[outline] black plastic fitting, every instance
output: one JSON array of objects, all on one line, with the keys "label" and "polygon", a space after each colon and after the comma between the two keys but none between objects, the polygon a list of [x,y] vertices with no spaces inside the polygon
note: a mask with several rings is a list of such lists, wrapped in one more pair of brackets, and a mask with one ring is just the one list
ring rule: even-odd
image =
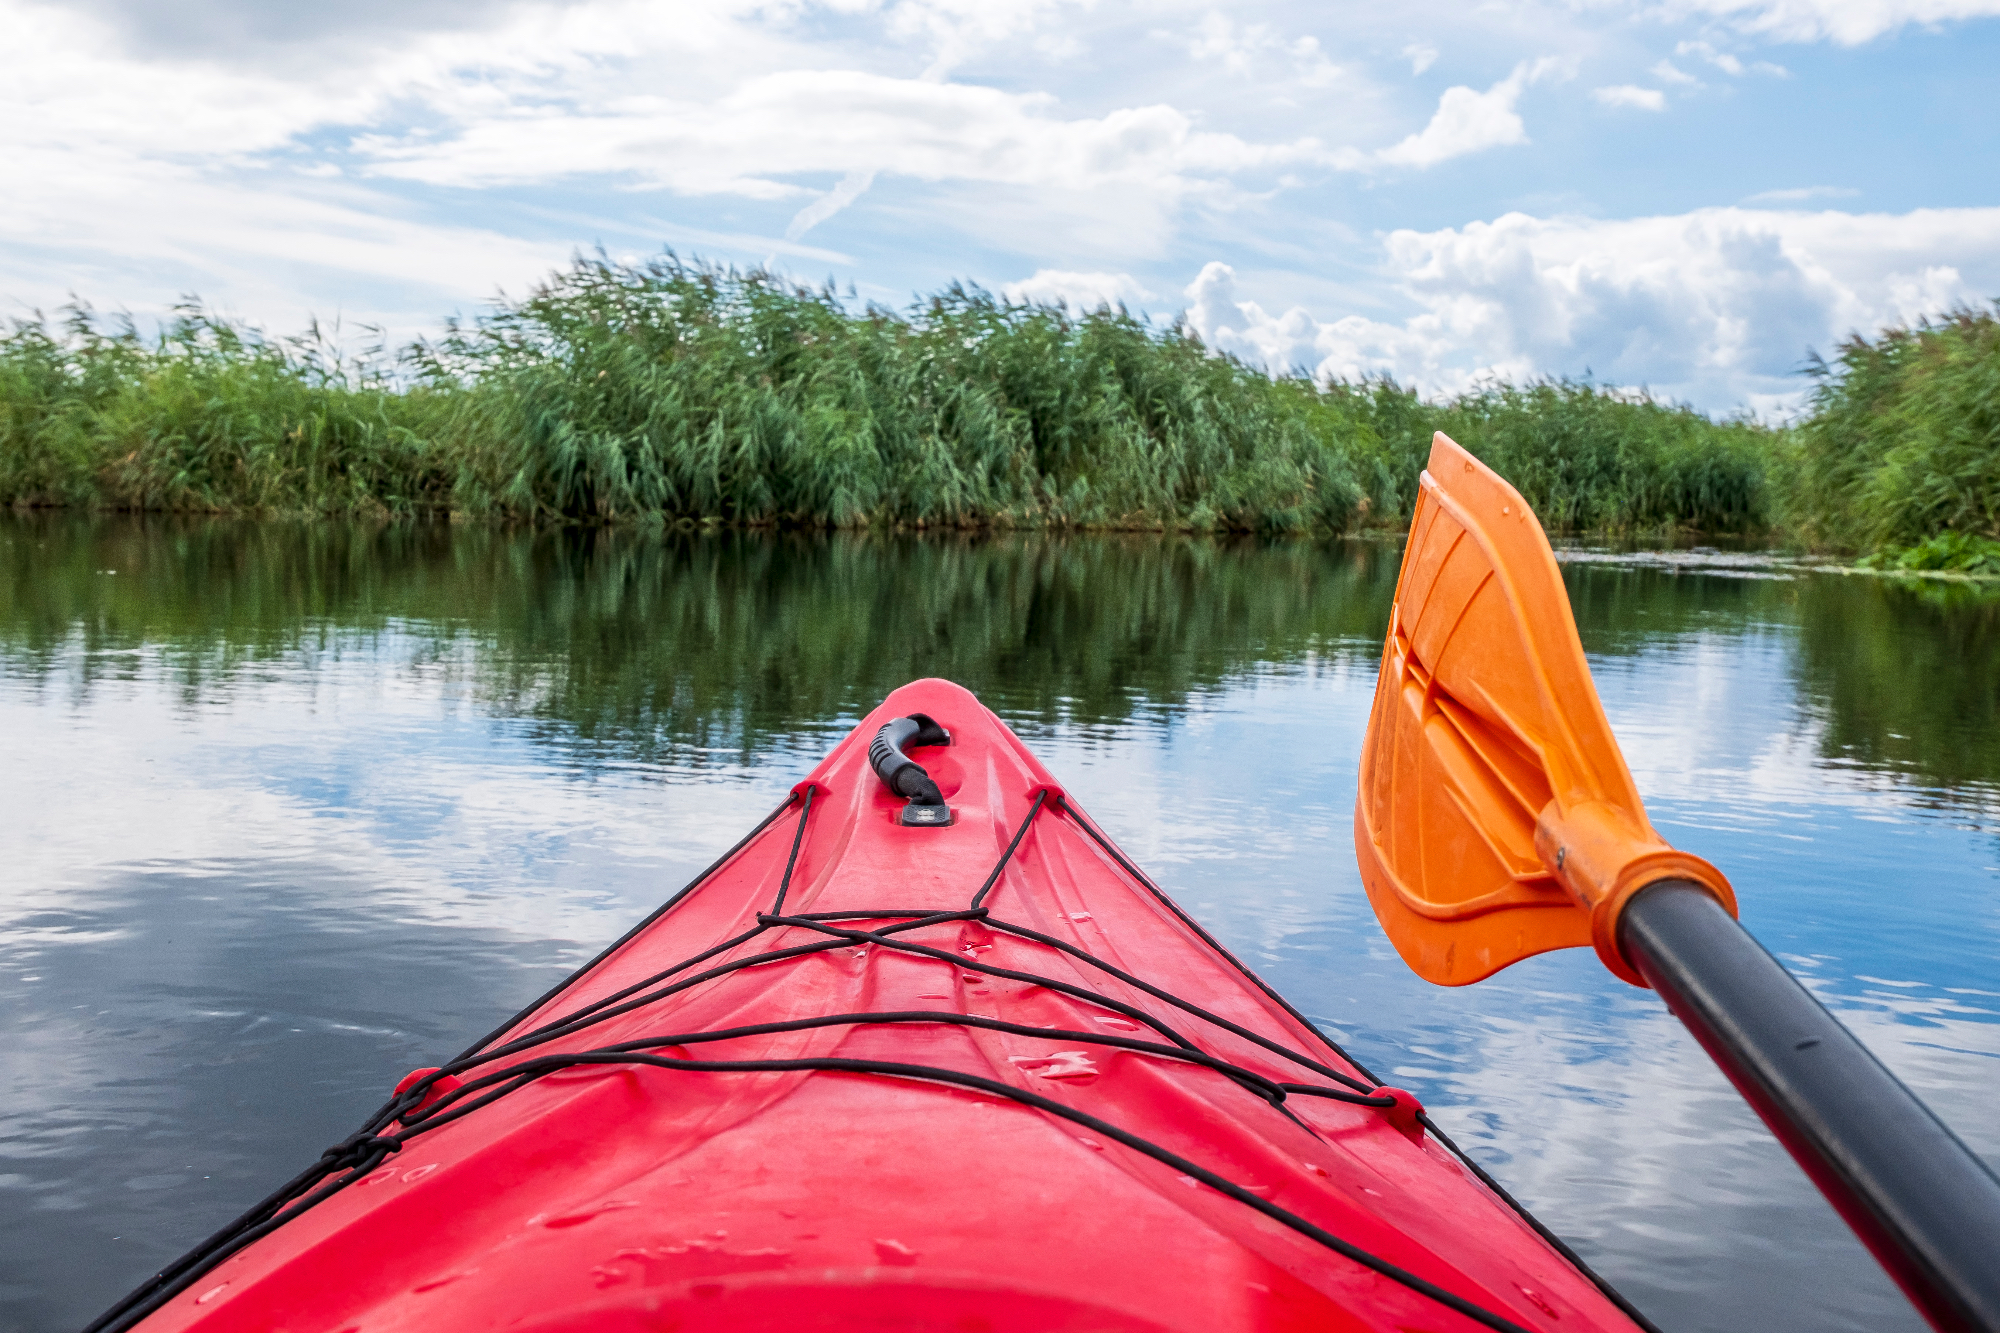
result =
[{"label": "black plastic fitting", "polygon": [[872,768],[890,792],[907,800],[899,822],[910,827],[941,827],[950,825],[952,815],[939,789],[924,767],[908,757],[905,750],[921,746],[950,745],[950,733],[929,716],[919,713],[892,719],[880,728],[868,748]]}]

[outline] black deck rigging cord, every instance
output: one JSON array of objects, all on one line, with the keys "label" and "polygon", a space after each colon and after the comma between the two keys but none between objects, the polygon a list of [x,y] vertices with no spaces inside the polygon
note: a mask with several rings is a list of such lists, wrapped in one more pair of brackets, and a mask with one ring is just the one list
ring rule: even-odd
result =
[{"label": "black deck rigging cord", "polygon": [[[1521,1325],[1372,1254],[1157,1144],[1051,1098],[1001,1081],[945,1068],[883,1060],[824,1057],[753,1060],[700,1060],[652,1054],[652,1050],[819,1027],[881,1023],[945,1023],[1130,1050],[1213,1070],[1307,1129],[1284,1104],[1288,1096],[1305,1095],[1386,1110],[1395,1099],[1371,1095],[1381,1082],[1212,938],[1056,790],[1054,801],[1126,874],[1374,1086],[1168,993],[1065,941],[991,916],[985,903],[1052,791],[1042,788],[991,872],[965,910],[901,909],[782,914],[818,785],[804,782],[740,841],[596,957],[453,1060],[396,1094],[357,1131],[292,1180],[140,1286],[86,1328],[83,1333],[123,1333],[233,1254],[369,1174],[412,1139],[453,1122],[548,1074],[583,1065],[622,1065],[697,1072],[819,1071],[870,1074],[964,1087],[1020,1103],[1103,1134],[1218,1191],[1337,1253],[1498,1333],[1531,1333]],[[1025,1025],[951,1011],[853,1013],[643,1038],[598,1049],[525,1059],[458,1082],[460,1073],[526,1051],[733,972],[856,945],[888,948],[1067,994],[1139,1022],[1166,1039],[1162,1042]],[[783,876],[769,912],[759,912],[755,927],[490,1050],[489,1045],[544,1008],[714,875],[795,804],[802,806]],[[1195,1017],[1343,1086],[1282,1082],[1207,1054],[1162,1019],[1087,987],[989,964],[897,937],[915,929],[966,919],[1053,948]],[[1646,1333],[1660,1331],[1424,1115],[1419,1123]],[[828,938],[743,957],[670,981],[769,930],[806,929]],[[872,929],[839,926],[838,921],[888,921]],[[435,1085],[449,1076],[456,1085],[434,1097]]]}]

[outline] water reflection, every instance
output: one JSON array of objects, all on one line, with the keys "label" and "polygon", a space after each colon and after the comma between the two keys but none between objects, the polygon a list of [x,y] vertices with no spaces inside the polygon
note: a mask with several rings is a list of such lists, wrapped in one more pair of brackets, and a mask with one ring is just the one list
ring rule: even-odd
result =
[{"label": "water reflection", "polygon": [[1382,542],[1326,547],[1141,538],[942,540],[843,536],[647,536],[605,531],[526,534],[476,530],[69,520],[11,524],[0,601],[0,631],[15,670],[32,679],[63,665],[80,689],[133,668],[116,650],[159,643],[189,698],[273,655],[336,649],[395,627],[430,636],[439,657],[461,636],[483,648],[453,681],[499,711],[546,721],[579,738],[612,740],[628,758],[755,748],[765,739],[866,707],[899,684],[926,674],[949,676],[1026,715],[1102,724],[1175,702],[1259,660],[1285,660],[1322,646],[1379,641],[1396,572],[1396,551]]},{"label": "water reflection", "polygon": [[[1398,552],[1390,543],[1297,546],[1114,539],[959,541],[555,534],[57,519],[0,522],[0,845],[11,873],[0,901],[0,1003],[19,1039],[0,1049],[0,1327],[71,1327],[350,1128],[401,1073],[461,1043],[584,957],[730,841],[885,691],[920,674],[947,674],[983,693],[1114,832],[1222,937],[1380,1070],[1420,1092],[1515,1187],[1670,1329],[1918,1328],[1916,1320],[1676,1025],[1580,952],[1532,960],[1474,989],[1442,992],[1409,976],[1368,917],[1349,851],[1353,774]],[[1751,578],[1595,563],[1565,567],[1596,675],[1658,824],[1737,878],[1749,922],[1983,1153],[2000,1154],[1988,1106],[2000,1083],[1996,703],[1995,602],[1822,575]]]}]

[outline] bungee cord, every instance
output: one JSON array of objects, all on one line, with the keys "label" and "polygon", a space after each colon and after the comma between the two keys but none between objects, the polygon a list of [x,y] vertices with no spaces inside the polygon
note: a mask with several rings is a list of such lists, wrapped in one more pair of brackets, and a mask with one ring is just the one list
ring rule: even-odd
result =
[{"label": "bungee cord", "polygon": [[[400,1088],[365,1124],[293,1179],[136,1289],[83,1332],[123,1333],[239,1251],[370,1175],[413,1140],[457,1122],[550,1074],[585,1066],[619,1066],[702,1073],[821,1072],[887,1077],[963,1088],[1015,1102],[1091,1130],[1181,1173],[1375,1273],[1499,1333],[1531,1333],[1524,1326],[1383,1259],[1163,1146],[1092,1114],[1005,1081],[943,1067],[890,1060],[829,1056],[752,1059],[702,1059],[659,1052],[743,1038],[834,1027],[907,1024],[949,1025],[1130,1051],[1219,1074],[1313,1134],[1285,1103],[1300,1095],[1384,1111],[1399,1104],[1370,1072],[1231,955],[1135,866],[1056,789],[1041,788],[993,869],[964,909],[890,908],[788,914],[784,912],[818,787],[804,782],[739,842],[594,959],[451,1061]],[[1361,1075],[1359,1079],[1166,991],[1067,941],[993,916],[986,903],[1039,814],[1050,805],[1071,817],[1114,864]],[[536,1049],[737,972],[854,946],[881,948],[1060,993],[1147,1027],[1162,1040],[1023,1024],[959,1011],[909,1010],[847,1013],[644,1037],[587,1050],[534,1055]],[[495,1045],[650,926],[737,856],[795,804],[800,812],[777,893],[753,926],[614,992]],[[1210,1054],[1164,1018],[1086,986],[987,962],[901,937],[917,930],[964,920],[1044,946],[1337,1085],[1283,1081]],[[1420,1112],[1418,1122],[1647,1333],[1659,1331]],[[824,937],[703,966],[768,932],[804,930]],[[886,922],[863,929],[843,922]]]}]

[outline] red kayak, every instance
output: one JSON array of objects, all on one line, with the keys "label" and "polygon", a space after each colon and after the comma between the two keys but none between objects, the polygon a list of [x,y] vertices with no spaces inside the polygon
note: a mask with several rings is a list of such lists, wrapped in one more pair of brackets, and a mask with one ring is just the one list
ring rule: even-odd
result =
[{"label": "red kayak", "polygon": [[932,679],[897,690],[723,860],[576,976],[457,1061],[410,1076],[365,1129],[101,1319],[92,1329],[333,1333],[681,1330],[1092,1330],[1632,1330],[1636,1316],[1436,1131],[1410,1094],[1386,1088],[1225,952],[1118,851],[1002,722],[963,688]]}]

